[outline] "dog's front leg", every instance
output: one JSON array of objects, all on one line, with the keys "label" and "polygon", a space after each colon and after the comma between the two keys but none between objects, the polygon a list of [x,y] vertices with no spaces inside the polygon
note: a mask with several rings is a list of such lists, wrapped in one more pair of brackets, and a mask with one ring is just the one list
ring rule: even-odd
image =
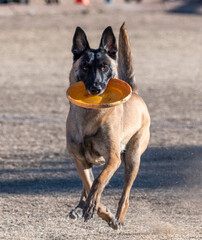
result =
[{"label": "dog's front leg", "polygon": [[83,208],[84,208],[87,197],[87,194],[84,188],[83,189],[82,194],[80,200],[78,204],[75,208],[70,211],[69,216],[71,219],[75,219],[79,218],[83,216]]},{"label": "dog's front leg", "polygon": [[77,160],[75,157],[74,159],[77,169],[80,179],[81,178],[83,185],[83,186],[85,190],[87,195],[89,194],[92,184],[94,179],[92,171],[92,165],[87,162],[83,160],[84,161],[80,160]]},{"label": "dog's front leg", "polygon": [[[80,200],[78,204],[75,208],[71,210],[69,214],[70,218],[75,219],[82,217],[83,213],[84,205],[85,207],[87,197],[90,191],[94,178],[92,170],[88,164],[89,163],[78,161],[80,160],[75,160],[75,161],[79,175],[82,180],[83,185],[83,189],[82,194]],[[100,203],[98,209],[98,215],[109,224],[115,220],[115,216],[110,212],[110,210]]]},{"label": "dog's front leg", "polygon": [[83,189],[82,194],[80,200],[78,204],[75,208],[71,210],[69,214],[70,218],[75,219],[82,216],[83,212],[83,208],[84,208],[87,197],[89,193],[94,179],[92,170],[91,165],[84,160],[76,160],[78,159],[74,156],[73,155],[77,170],[79,175],[82,181],[83,185]]},{"label": "dog's front leg", "polygon": [[98,210],[98,208],[100,201],[101,194],[104,188],[111,178],[120,165],[121,162],[120,157],[120,152],[118,151],[116,152],[111,152],[109,157],[109,161],[106,163],[105,167],[101,173],[94,181],[87,199],[86,202],[83,212],[84,220],[86,221],[93,217],[95,210]]}]

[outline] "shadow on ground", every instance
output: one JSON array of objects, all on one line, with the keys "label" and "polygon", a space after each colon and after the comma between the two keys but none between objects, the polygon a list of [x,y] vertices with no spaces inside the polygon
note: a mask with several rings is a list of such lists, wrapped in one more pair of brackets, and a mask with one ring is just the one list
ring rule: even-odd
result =
[{"label": "shadow on ground", "polygon": [[[139,173],[134,185],[135,188],[150,189],[180,187],[198,187],[201,183],[201,172],[202,146],[190,146],[188,147],[182,147],[174,148],[176,147],[162,148],[149,148],[142,157],[141,165]],[[70,157],[66,154],[50,153],[48,156],[47,152],[42,158],[40,165],[40,167],[31,167],[24,169],[18,169],[16,164],[16,168],[10,169],[3,168],[0,172],[0,193],[15,194],[49,194],[59,192],[74,192],[81,191],[82,185],[75,168],[72,160],[66,160]],[[108,184],[107,189],[122,189],[123,183],[123,179],[124,171],[122,165],[111,180],[109,186]],[[93,169],[96,176],[101,171],[101,167]],[[24,155],[22,157],[23,161],[26,161],[32,157]],[[18,159],[20,159],[20,155],[18,155]]]},{"label": "shadow on ground", "polygon": [[200,15],[202,14],[200,9],[202,6],[202,0],[185,0],[184,2],[183,0],[181,5],[170,10],[168,10],[169,13],[173,13],[186,14],[196,14]]}]

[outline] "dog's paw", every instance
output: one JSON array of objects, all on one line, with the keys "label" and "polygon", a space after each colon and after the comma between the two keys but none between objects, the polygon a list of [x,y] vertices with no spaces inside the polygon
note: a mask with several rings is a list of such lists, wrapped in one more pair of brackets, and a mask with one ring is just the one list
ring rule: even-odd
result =
[{"label": "dog's paw", "polygon": [[77,219],[82,217],[82,213],[83,209],[81,208],[74,208],[76,209],[72,209],[69,214],[69,217],[72,219]]},{"label": "dog's paw", "polygon": [[96,205],[94,201],[92,201],[88,204],[86,204],[83,210],[83,215],[85,223],[86,222],[90,219],[93,218],[95,212],[97,208],[96,209]]},{"label": "dog's paw", "polygon": [[119,222],[115,217],[109,224],[109,226],[115,230],[118,230],[122,228],[123,227],[123,223]]},{"label": "dog's paw", "polygon": [[93,184],[91,188],[91,190],[88,196],[83,209],[83,214],[84,220],[85,222],[92,218],[93,218],[95,211],[99,210],[98,209],[99,204],[100,200],[100,194],[101,194],[99,190],[99,184],[97,180],[95,179]]}]

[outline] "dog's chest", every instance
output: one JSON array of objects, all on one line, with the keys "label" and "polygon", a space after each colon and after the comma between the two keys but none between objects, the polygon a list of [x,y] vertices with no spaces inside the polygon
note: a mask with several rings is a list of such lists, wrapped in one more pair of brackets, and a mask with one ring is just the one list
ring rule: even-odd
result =
[{"label": "dog's chest", "polygon": [[86,161],[93,164],[94,165],[101,165],[105,163],[105,160],[102,153],[106,151],[105,146],[105,145],[100,143],[100,139],[95,139],[97,138],[93,137],[86,136],[83,140],[79,145],[79,153],[83,154],[82,155],[81,157],[85,159],[85,161]]},{"label": "dog's chest", "polygon": [[76,155],[78,159],[84,160],[95,165],[101,165],[105,163],[105,160],[103,156],[107,152],[107,148],[106,143],[103,139],[100,129],[99,129],[94,133],[90,135],[83,132],[84,128],[78,128],[78,129],[73,138],[74,146],[74,155]]},{"label": "dog's chest", "polygon": [[70,111],[69,120],[71,123],[71,127],[69,129],[67,124],[67,133],[69,141],[69,150],[72,154],[74,156],[78,159],[86,161],[95,165],[100,165],[105,163],[105,159],[108,159],[109,153],[109,145],[110,145],[109,141],[108,126],[106,122],[103,123],[103,119],[106,119],[106,116],[108,116],[108,111],[104,110],[103,111],[93,110],[92,111],[84,109],[78,109],[74,106],[72,106],[72,111]]}]

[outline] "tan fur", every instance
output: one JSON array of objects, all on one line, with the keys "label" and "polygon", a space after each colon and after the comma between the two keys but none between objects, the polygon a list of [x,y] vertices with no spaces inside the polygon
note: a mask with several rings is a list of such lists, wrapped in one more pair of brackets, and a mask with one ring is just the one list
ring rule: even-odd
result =
[{"label": "tan fur", "polygon": [[[79,205],[71,212],[70,216],[74,218],[77,217],[79,210],[83,209],[85,222],[92,217],[95,210],[97,210],[98,215],[108,223],[113,229],[117,229],[123,224],[126,211],[129,204],[129,196],[132,185],[138,173],[140,162],[140,157],[147,147],[150,134],[149,130],[150,124],[150,117],[146,106],[143,100],[137,93],[133,92],[132,96],[129,101],[121,105],[115,107],[99,110],[82,108],[70,103],[70,109],[67,121],[67,149],[74,159],[79,175],[83,183],[83,193]],[[107,208],[100,203],[100,198],[104,188],[120,165],[121,163],[121,153],[124,149],[124,156],[125,174],[123,191],[115,217]],[[97,165],[105,163],[103,170],[94,181],[91,169],[93,165]],[[129,52],[128,37],[124,26],[120,29],[121,47],[125,41]],[[74,74],[78,63],[75,63],[70,74],[70,84],[75,83]],[[134,81],[134,76],[130,74],[130,81]],[[120,58],[119,60],[119,66],[122,65]],[[136,85],[133,85],[133,86],[136,91]],[[114,62],[114,67],[117,65]],[[131,67],[131,72],[134,72]]]},{"label": "tan fur", "polygon": [[137,94],[137,87],[135,81],[135,76],[134,72],[132,54],[130,48],[130,44],[128,35],[125,27],[125,23],[124,22],[120,29],[119,45],[119,49],[121,49],[122,50],[118,52],[118,70],[120,79],[121,79],[129,83],[132,88],[133,92],[136,92]]}]

